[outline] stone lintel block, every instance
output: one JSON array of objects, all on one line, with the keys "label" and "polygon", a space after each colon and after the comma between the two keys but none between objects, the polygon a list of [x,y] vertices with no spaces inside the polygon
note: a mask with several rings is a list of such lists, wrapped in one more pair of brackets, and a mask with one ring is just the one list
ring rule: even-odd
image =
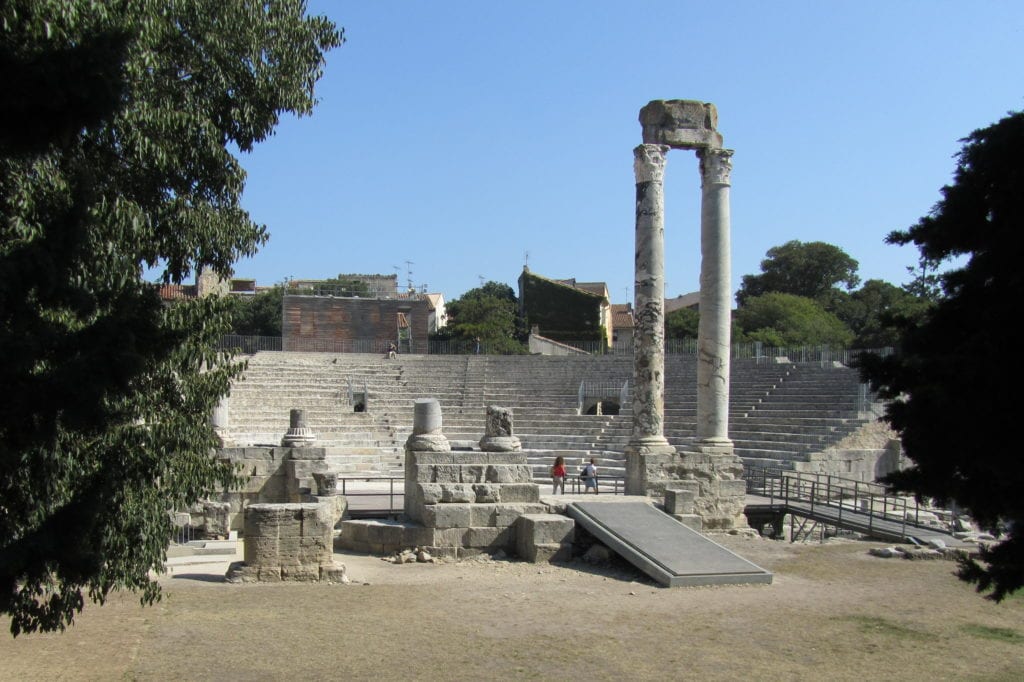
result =
[{"label": "stone lintel block", "polygon": [[645,144],[663,144],[678,149],[714,149],[721,148],[723,142],[722,137],[717,131],[717,110],[713,104],[692,100],[680,100],[655,100],[650,102],[641,109],[639,118],[642,128],[642,139]]},{"label": "stone lintel block", "polygon": [[696,492],[692,490],[681,490],[670,488],[665,489],[664,500],[665,510],[669,515],[684,514],[692,514],[694,509],[694,502],[697,496]]},{"label": "stone lintel block", "polygon": [[472,504],[439,504],[424,507],[423,514],[423,525],[434,528],[444,529],[470,526]]},{"label": "stone lintel block", "polygon": [[471,506],[471,522],[468,526],[478,527],[495,526],[497,505],[495,504],[475,504]]},{"label": "stone lintel block", "polygon": [[703,530],[703,524],[702,519],[699,515],[690,513],[678,513],[676,514],[672,514],[673,518],[674,518],[693,530],[700,532]]},{"label": "stone lintel block", "polygon": [[463,547],[471,548],[492,549],[506,548],[510,546],[513,535],[512,529],[509,527],[500,528],[492,527],[470,527],[466,531],[463,537]]},{"label": "stone lintel block", "polygon": [[531,483],[512,483],[508,484],[502,484],[498,486],[499,501],[503,503],[534,503],[539,502],[540,496],[539,485]]}]

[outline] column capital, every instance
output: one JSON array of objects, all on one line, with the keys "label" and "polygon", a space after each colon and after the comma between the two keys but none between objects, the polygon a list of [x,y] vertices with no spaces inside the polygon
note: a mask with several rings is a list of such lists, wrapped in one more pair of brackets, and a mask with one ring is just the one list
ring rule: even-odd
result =
[{"label": "column capital", "polygon": [[668,145],[646,143],[637,146],[634,150],[634,171],[637,184],[649,182],[658,182],[663,183],[666,155],[670,148]]},{"label": "column capital", "polygon": [[731,185],[732,160],[733,150],[727,149],[702,149],[697,152],[700,163],[700,169],[702,181],[702,185],[712,184]]}]

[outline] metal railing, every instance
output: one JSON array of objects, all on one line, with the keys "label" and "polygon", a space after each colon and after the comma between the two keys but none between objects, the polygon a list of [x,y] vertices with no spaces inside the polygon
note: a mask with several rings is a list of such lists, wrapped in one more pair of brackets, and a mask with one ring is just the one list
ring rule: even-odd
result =
[{"label": "metal railing", "polygon": [[586,398],[608,398],[616,395],[619,406],[629,405],[629,380],[627,379],[622,383],[615,381],[581,381],[578,390],[578,400],[577,411],[582,414]]},{"label": "metal railing", "polygon": [[[811,515],[822,508],[834,511],[838,523],[863,524],[866,516],[866,530],[870,535],[875,529],[875,521],[880,520],[899,524],[901,535],[905,536],[907,527],[938,529],[926,518],[922,519],[922,508],[914,501],[893,494],[882,484],[858,481],[825,474],[786,471],[775,467],[749,467],[745,473],[748,493],[768,498],[772,506],[777,504],[795,509],[790,503],[808,504]],[[927,516],[932,516],[934,512],[926,511]]]},{"label": "metal railing", "polygon": [[[358,353],[386,353],[388,346],[393,340],[369,339],[329,340],[305,339],[289,339],[286,344],[281,337],[227,335],[221,341],[221,348],[234,349],[250,354],[259,351]],[[892,348],[867,349],[839,349],[828,346],[804,346],[781,348],[768,347],[760,343],[733,343],[731,351],[732,359],[752,359],[760,363],[774,362],[778,358],[786,358],[793,363],[814,363],[824,367],[855,365],[859,354],[866,352],[886,356],[892,354]],[[487,355],[527,354],[527,349],[513,344],[494,345],[482,342],[478,345],[473,340],[433,339],[427,342],[426,354],[449,355],[478,354]],[[594,355],[633,355],[633,339],[621,340],[610,346],[601,341],[586,340],[561,342]],[[669,355],[697,355],[696,339],[665,339],[665,353]]]},{"label": "metal railing", "polygon": [[[621,476],[600,475],[596,477],[599,494],[625,495],[625,477]],[[577,475],[571,477],[567,476],[567,482],[570,483],[571,493],[575,495],[584,494],[585,486],[585,482]],[[609,491],[607,483],[610,480],[612,484]]]},{"label": "metal railing", "polygon": [[[350,502],[347,515],[351,518],[387,516],[396,517],[404,513],[404,477],[379,476],[375,477],[360,476],[338,477],[338,490],[340,494],[349,498],[386,498],[388,504],[384,507],[354,508]],[[387,485],[377,489],[353,490],[353,483],[373,483],[376,482],[387,482]],[[396,481],[400,483],[399,489],[396,493]]]}]

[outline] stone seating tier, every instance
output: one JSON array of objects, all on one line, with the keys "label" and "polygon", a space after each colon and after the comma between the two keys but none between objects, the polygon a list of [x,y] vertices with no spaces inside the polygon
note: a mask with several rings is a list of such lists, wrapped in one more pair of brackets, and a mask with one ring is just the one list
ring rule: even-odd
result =
[{"label": "stone seating tier", "polygon": [[[621,356],[585,357],[493,356],[403,356],[387,361],[376,354],[260,353],[250,358],[246,377],[232,387],[228,436],[242,441],[256,436],[274,444],[287,429],[290,408],[306,409],[306,421],[318,436],[320,445],[361,455],[374,448],[391,453],[398,451],[411,429],[413,400],[424,397],[438,397],[443,409],[445,434],[455,440],[478,440],[484,431],[484,405],[495,404],[513,408],[516,430],[525,448],[565,452],[620,451],[630,439],[631,421],[629,405],[617,416],[577,416],[577,392],[581,381],[619,387],[632,374],[632,358]],[[735,360],[731,372],[730,427],[739,456],[801,458],[864,422],[856,418],[858,379],[855,371],[803,365],[777,365]],[[674,446],[692,442],[696,416],[696,364],[691,356],[666,357],[665,434]],[[368,412],[355,413],[348,401],[349,378],[355,391],[367,390]],[[354,462],[357,470],[368,463]]]}]

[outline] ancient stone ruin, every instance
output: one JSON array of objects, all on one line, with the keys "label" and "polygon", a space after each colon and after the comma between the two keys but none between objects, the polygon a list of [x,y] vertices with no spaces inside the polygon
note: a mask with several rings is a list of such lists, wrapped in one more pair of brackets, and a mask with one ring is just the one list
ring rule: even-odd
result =
[{"label": "ancient stone ruin", "polygon": [[[694,505],[706,528],[728,528],[746,525],[743,515],[742,464],[734,452],[728,431],[731,300],[730,276],[729,197],[732,150],[722,148],[723,138],[717,130],[717,111],[713,104],[689,100],[654,100],[640,110],[643,143],[634,149],[634,168],[636,180],[636,217],[633,433],[627,448],[627,494],[663,496],[676,480],[698,480],[699,493]],[[698,331],[698,394],[696,443],[684,452],[677,453],[664,436],[664,170],[669,149],[696,150],[702,181],[701,226],[700,321]]]}]

